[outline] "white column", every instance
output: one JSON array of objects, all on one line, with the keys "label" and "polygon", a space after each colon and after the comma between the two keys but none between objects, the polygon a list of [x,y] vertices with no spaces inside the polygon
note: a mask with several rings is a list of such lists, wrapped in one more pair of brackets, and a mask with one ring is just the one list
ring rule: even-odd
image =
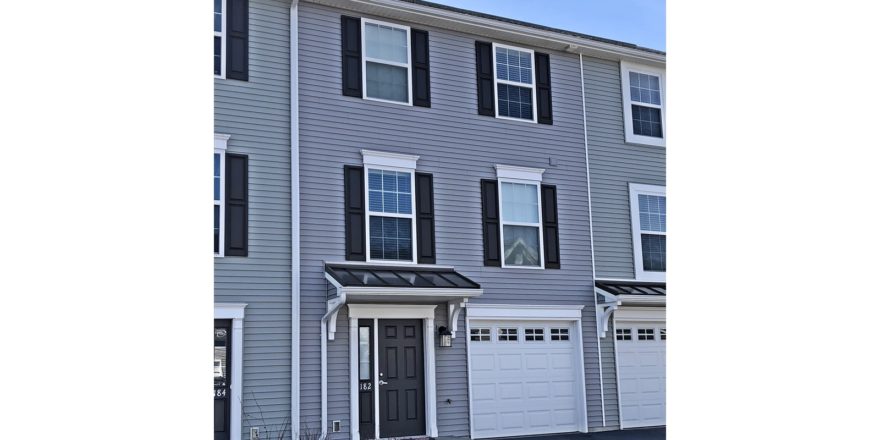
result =
[{"label": "white column", "polygon": [[434,322],[434,318],[429,318],[425,320],[425,369],[426,377],[425,381],[426,419],[427,437],[438,437],[438,433],[436,413],[436,389],[435,366]]},{"label": "white column", "polygon": [[242,382],[243,352],[243,317],[241,318],[234,318],[232,321],[232,359],[233,365],[231,383],[231,406],[230,429],[231,434],[235,437],[239,436],[241,432],[242,406]]},{"label": "white column", "polygon": [[350,429],[352,440],[359,440],[359,423],[358,416],[359,412],[358,401],[359,392],[358,381],[358,369],[359,365],[358,360],[358,344],[359,340],[358,327],[358,322],[357,318],[350,318],[350,337],[349,335],[350,342],[349,346],[350,354]]}]

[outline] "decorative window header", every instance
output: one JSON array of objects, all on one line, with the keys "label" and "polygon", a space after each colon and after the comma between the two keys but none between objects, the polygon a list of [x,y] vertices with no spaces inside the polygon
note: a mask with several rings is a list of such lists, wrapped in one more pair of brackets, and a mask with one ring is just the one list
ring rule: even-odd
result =
[{"label": "decorative window header", "polygon": [[500,179],[506,179],[527,180],[537,182],[541,182],[543,173],[544,173],[545,169],[539,168],[533,168],[503,165],[495,165],[497,176]]},{"label": "decorative window header", "polygon": [[388,167],[401,168],[413,170],[416,168],[416,163],[420,156],[385,152],[362,149],[361,151],[364,165],[370,167]]}]

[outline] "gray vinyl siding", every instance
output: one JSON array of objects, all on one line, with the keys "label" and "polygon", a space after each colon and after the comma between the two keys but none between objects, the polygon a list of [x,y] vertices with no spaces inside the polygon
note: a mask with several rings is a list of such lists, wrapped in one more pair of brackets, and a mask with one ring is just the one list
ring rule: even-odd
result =
[{"label": "gray vinyl siding", "polygon": [[620,67],[618,62],[588,57],[583,58],[591,182],[594,245],[596,249],[596,278],[610,278],[631,279],[635,278],[633,255],[633,247],[629,200],[629,183],[633,183],[666,186],[666,149],[662,147],[629,144],[625,142],[624,127],[623,99],[621,91]]},{"label": "gray vinyl siding", "polygon": [[270,438],[265,429],[274,431],[290,416],[291,334],[290,109],[289,66],[289,1],[249,0],[249,82],[214,79],[215,133],[231,134],[226,151],[249,155],[248,257],[214,258],[215,302],[246,303],[243,336],[243,395],[242,438],[247,439],[250,426],[260,426],[262,438]]},{"label": "gray vinyl siding", "polygon": [[[602,427],[597,341],[592,285],[580,73],[577,55],[550,51],[554,122],[552,126],[477,116],[474,45],[475,36],[413,24],[414,28],[429,30],[431,89],[431,108],[414,107],[341,96],[340,11],[308,3],[299,4],[299,56],[301,231],[301,348],[302,370],[301,413],[303,424],[320,425],[320,318],[326,310],[326,290],[322,262],[345,259],[343,188],[343,165],[362,165],[361,149],[420,155],[417,170],[434,174],[437,264],[454,265],[458,271],[480,283],[485,293],[473,303],[583,305],[583,328],[589,429]],[[545,168],[544,183],[557,185],[562,270],[503,269],[483,266],[480,178],[495,179],[494,164]],[[437,348],[438,427],[440,436],[469,436],[464,313],[452,348]],[[331,439],[349,437],[348,322],[344,307],[337,321],[336,340],[329,342],[329,420],[342,420],[342,433],[331,433]],[[445,322],[446,304],[438,305],[436,327]],[[551,156],[558,165],[549,166]]]}]

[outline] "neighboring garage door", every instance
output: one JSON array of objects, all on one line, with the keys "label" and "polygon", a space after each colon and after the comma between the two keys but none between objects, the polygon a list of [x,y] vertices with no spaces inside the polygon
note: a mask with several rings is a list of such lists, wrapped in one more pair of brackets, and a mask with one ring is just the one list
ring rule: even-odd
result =
[{"label": "neighboring garage door", "polygon": [[665,380],[666,334],[665,323],[651,322],[615,322],[615,331],[620,392],[621,428],[629,428],[665,425]]},{"label": "neighboring garage door", "polygon": [[579,431],[583,411],[583,398],[578,394],[583,392],[580,353],[578,349],[574,323],[566,321],[544,322],[471,320],[469,324],[471,402],[473,437],[478,438]]}]

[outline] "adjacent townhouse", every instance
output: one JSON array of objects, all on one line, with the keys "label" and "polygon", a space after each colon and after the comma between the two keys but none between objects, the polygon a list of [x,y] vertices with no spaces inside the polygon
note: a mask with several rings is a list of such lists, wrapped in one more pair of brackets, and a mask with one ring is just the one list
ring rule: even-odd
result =
[{"label": "adjacent townhouse", "polygon": [[[663,184],[663,145],[642,145],[626,134],[626,127],[653,143],[665,136],[662,85],[637,76],[637,95],[627,94],[625,65],[638,65],[637,74],[662,73],[666,55],[636,46],[420,1],[377,0],[345,1],[215,0],[215,439],[272,438],[286,431],[287,438],[502,437],[564,432],[583,432],[662,424],[646,401],[633,401],[633,373],[636,395],[645,400],[643,366],[624,363],[640,357],[649,344],[628,349],[626,344],[649,329],[665,341],[665,325],[656,319],[665,286],[656,278],[643,288],[633,258],[648,258],[640,270],[655,273],[666,258],[654,246],[665,246],[665,209],[647,212],[648,223],[631,226],[628,200],[631,185]],[[617,341],[610,336],[631,324],[632,339]],[[617,248],[623,223],[631,242]],[[626,208],[621,216],[619,182],[623,182]],[[604,151],[593,153],[594,137]],[[631,148],[643,156],[629,158]]]}]

